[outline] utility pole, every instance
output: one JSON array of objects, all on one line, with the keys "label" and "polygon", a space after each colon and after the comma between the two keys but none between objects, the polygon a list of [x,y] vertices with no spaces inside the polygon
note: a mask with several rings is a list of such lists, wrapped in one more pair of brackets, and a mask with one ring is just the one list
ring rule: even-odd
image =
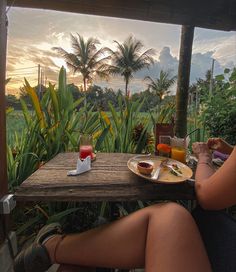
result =
[{"label": "utility pole", "polygon": [[212,59],[211,73],[210,82],[209,93],[210,97],[212,97],[213,83],[213,79],[214,67],[215,59]]},{"label": "utility pole", "polygon": [[46,89],[47,78],[46,73],[46,67],[44,65],[44,84],[43,84]]},{"label": "utility pole", "polygon": [[41,87],[43,85],[44,79],[44,73],[42,68],[41,70],[41,82],[40,80]]},{"label": "utility pole", "polygon": [[39,99],[41,95],[41,67],[39,63],[38,65],[38,95]]}]

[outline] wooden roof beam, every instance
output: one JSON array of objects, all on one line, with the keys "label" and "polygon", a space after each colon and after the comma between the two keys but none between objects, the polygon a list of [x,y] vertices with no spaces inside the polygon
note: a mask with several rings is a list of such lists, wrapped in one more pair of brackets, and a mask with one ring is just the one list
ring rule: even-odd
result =
[{"label": "wooden roof beam", "polygon": [[[13,6],[24,7],[46,9],[70,12],[115,17],[141,20],[174,24],[185,25],[191,25],[199,27],[229,31],[232,30],[236,30],[236,1],[234,0],[183,0],[128,0],[95,0],[44,0],[18,0],[13,2]],[[8,0],[9,5],[12,5],[12,0]]]}]

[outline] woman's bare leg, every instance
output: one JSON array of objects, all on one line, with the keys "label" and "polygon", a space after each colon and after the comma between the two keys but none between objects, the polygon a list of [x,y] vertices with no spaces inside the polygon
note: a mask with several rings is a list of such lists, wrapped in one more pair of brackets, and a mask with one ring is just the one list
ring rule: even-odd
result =
[{"label": "woman's bare leg", "polygon": [[[66,236],[59,245],[56,252],[56,258],[59,263],[95,267],[132,268],[145,267],[147,272],[157,271],[166,272],[182,272],[186,271],[197,272],[202,271],[206,272],[211,271],[209,262],[199,232],[191,215],[182,207],[174,203],[154,205],[138,211],[128,216],[107,225],[78,234]],[[46,245],[53,262],[55,246],[60,239],[59,235],[49,240]]]},{"label": "woman's bare leg", "polygon": [[58,272],[94,272],[97,270],[94,268],[85,267],[70,265],[60,265],[60,266],[57,271]]}]

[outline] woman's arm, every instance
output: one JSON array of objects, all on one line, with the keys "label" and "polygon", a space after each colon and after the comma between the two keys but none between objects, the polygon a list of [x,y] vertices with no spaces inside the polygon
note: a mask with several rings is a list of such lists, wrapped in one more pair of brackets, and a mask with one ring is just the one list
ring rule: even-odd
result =
[{"label": "woman's arm", "polygon": [[233,151],[230,156],[220,168],[215,172],[214,171],[211,164],[211,158],[209,150],[206,144],[202,143],[197,143],[193,147],[193,151],[196,151],[197,147],[199,152],[199,145],[203,145],[201,147],[202,150],[197,154],[199,159],[195,177],[196,181],[195,186],[197,198],[201,206],[205,209],[214,210],[218,210],[226,208],[236,204],[236,147]]}]

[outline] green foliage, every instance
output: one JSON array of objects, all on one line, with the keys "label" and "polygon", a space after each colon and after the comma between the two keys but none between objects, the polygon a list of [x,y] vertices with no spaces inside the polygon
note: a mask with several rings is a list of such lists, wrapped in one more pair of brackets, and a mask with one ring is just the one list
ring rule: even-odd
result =
[{"label": "green foliage", "polygon": [[[37,234],[39,229],[44,225],[53,222],[60,222],[67,233],[68,232],[80,232],[91,228],[91,227],[97,220],[100,216],[100,212],[104,203],[82,203],[68,202],[70,203],[62,202],[52,202],[54,203],[35,204],[30,206],[29,204],[23,209],[19,207],[14,210],[13,217],[15,225],[13,226],[18,236],[20,247],[26,241],[32,238]],[[103,215],[107,217],[109,212],[109,207],[106,207],[105,212],[104,210]]]},{"label": "green foliage", "polygon": [[[104,111],[109,111],[110,109],[107,101],[111,102],[115,109],[119,109],[118,97],[123,95],[122,90],[115,91],[111,88],[106,88],[108,87],[103,88],[96,85],[92,85],[88,87],[86,94],[87,104],[93,106],[93,111],[103,110]],[[145,100],[140,110],[142,112],[146,112],[150,109],[156,108],[160,103],[160,101],[157,95],[149,90],[139,92],[135,93],[134,92],[130,98],[133,102],[137,101],[141,101]],[[30,112],[33,110],[32,105],[32,101],[26,90],[22,88],[20,98],[18,98],[14,95],[10,95],[6,96],[8,106],[13,108],[16,110],[22,110],[21,100],[24,100],[25,103]],[[84,99],[84,92],[74,84],[68,84],[67,87],[68,93],[72,94],[73,102],[83,97]],[[170,100],[172,100],[173,96],[165,96],[162,102],[164,104]],[[83,107],[82,103],[77,106],[78,111]],[[50,89],[48,88],[44,88],[43,95]],[[32,88],[38,93],[37,86]]]},{"label": "green foliage", "polygon": [[38,142],[37,132],[38,128],[38,124],[34,123],[27,129],[25,128],[19,138],[18,134],[14,134],[14,146],[10,147],[8,144],[7,150],[8,168],[8,173],[9,189],[12,191],[15,187],[20,185],[22,181],[26,179],[34,170],[38,168],[40,161],[43,156],[44,151],[41,147]]},{"label": "green foliage", "polygon": [[19,134],[18,135],[22,133],[22,131],[26,125],[25,122],[23,114],[21,110],[15,110],[12,108],[8,108],[7,111],[6,119],[7,125],[7,142],[11,147],[15,147],[16,145],[14,142],[15,134]]},{"label": "green foliage", "polygon": [[8,94],[10,95],[6,95],[6,103],[7,107],[11,107],[15,109],[19,110],[21,106],[20,103],[19,99],[16,99],[18,98],[14,95]]},{"label": "green foliage", "polygon": [[16,133],[11,136],[11,140],[8,144],[8,169],[9,185],[11,190],[18,185],[40,166],[41,163],[47,161],[60,152],[78,150],[78,140],[81,133],[87,133],[92,134],[98,129],[99,123],[99,115],[91,109],[88,110],[85,117],[85,113],[86,109],[82,108],[78,113],[77,108],[83,101],[84,97],[74,101],[72,94],[68,91],[66,83],[66,76],[65,69],[62,68],[59,75],[59,81],[58,90],[56,90],[54,85],[50,84],[40,101],[34,87],[33,89],[25,79],[25,91],[31,99],[33,111],[29,111],[27,105],[23,99],[21,100],[22,110],[25,122],[25,128],[23,128],[21,133]]},{"label": "green foliage", "polygon": [[172,123],[173,121],[174,116],[175,112],[175,102],[170,100],[160,105],[154,110],[149,109],[148,111],[151,117],[152,122],[154,128],[156,123]]},{"label": "green foliage", "polygon": [[[118,99],[119,106],[119,110],[116,110],[110,102],[109,104],[111,115],[110,118],[105,112],[101,111],[100,114],[101,127],[107,130],[106,136],[101,146],[101,150],[107,152],[135,153],[140,153],[150,148],[148,145],[148,133],[151,129],[152,125],[148,116],[146,118],[142,118],[140,112],[143,102],[138,101],[132,102],[126,97],[124,101],[120,95]],[[140,124],[141,122],[143,128],[138,136],[134,139],[133,135],[135,127]]]},{"label": "green foliage", "polygon": [[227,69],[225,72],[227,73],[215,77],[215,82],[213,92],[213,96],[208,97],[203,105],[202,113],[201,117],[202,121],[211,137],[220,137],[232,144],[236,144],[236,89],[236,68],[230,73]]}]

